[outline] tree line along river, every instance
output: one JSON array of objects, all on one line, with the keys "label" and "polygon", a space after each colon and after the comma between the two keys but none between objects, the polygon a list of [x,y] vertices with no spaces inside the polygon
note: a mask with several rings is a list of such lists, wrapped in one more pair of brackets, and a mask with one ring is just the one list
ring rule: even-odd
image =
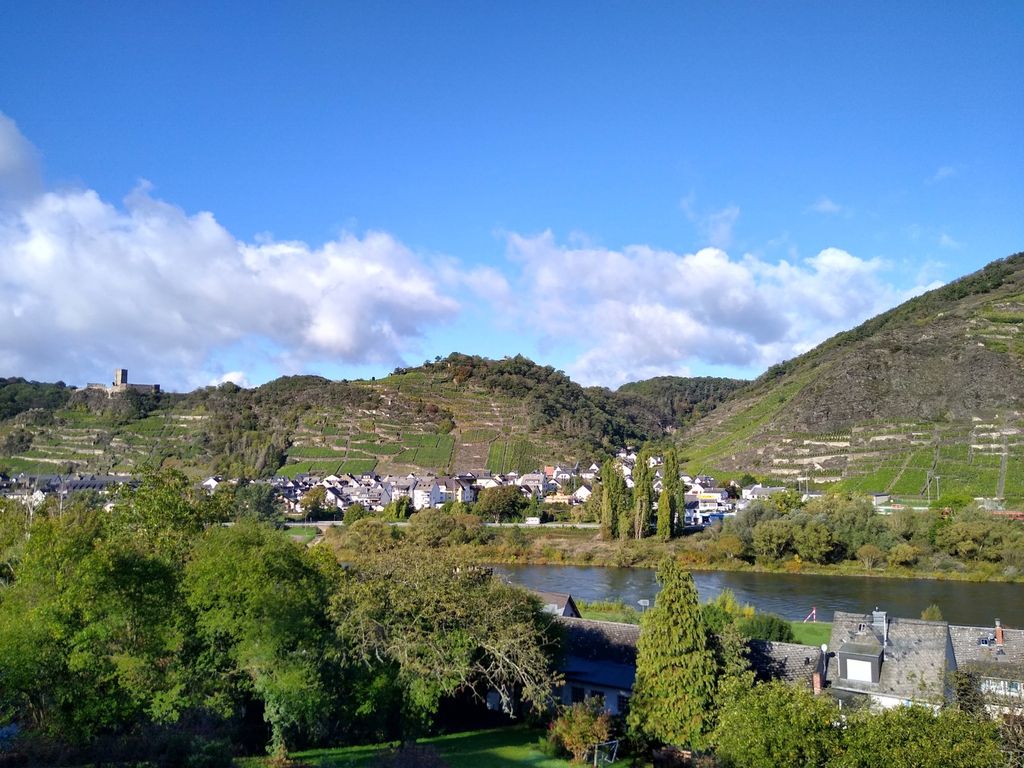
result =
[{"label": "tree line along river", "polygon": [[[1008,627],[1024,628],[1024,585],[1004,582],[970,582],[917,579],[897,579],[745,572],[694,571],[693,576],[702,601],[713,599],[725,589],[732,590],[739,604],[750,603],[760,612],[770,612],[791,620],[801,620],[816,608],[818,621],[831,621],[835,610],[866,613],[877,607],[896,617],[918,618],[924,608],[933,603],[939,606],[946,622],[962,625],[992,626],[997,617]],[[618,600],[637,608],[640,599],[653,601],[658,590],[654,569],[543,565],[501,565],[494,567],[495,573],[508,581],[535,590],[565,593],[586,601]]]}]

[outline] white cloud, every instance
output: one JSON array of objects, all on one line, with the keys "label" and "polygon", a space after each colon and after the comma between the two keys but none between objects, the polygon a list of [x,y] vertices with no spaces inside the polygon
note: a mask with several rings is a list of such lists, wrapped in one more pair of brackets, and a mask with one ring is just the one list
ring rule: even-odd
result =
[{"label": "white cloud", "polygon": [[832,215],[840,213],[845,209],[841,206],[826,196],[822,196],[807,209],[810,211],[827,215]]},{"label": "white cloud", "polygon": [[806,351],[824,339],[898,303],[921,288],[901,292],[881,278],[888,265],[878,259],[864,259],[831,247],[804,261],[771,263],[749,254],[737,259],[714,247],[683,255],[638,244],[620,249],[580,248],[558,244],[550,231],[530,237],[510,233],[507,239],[510,261],[520,267],[519,290],[522,321],[541,333],[550,347],[582,339],[583,347],[566,369],[581,382],[612,385],[649,376],[688,370],[698,363],[758,369]]},{"label": "white cloud", "polygon": [[938,168],[932,176],[927,180],[931,183],[937,183],[954,177],[957,173],[956,167],[946,165]]},{"label": "white cloud", "polygon": [[[0,208],[0,253],[4,254],[0,282],[0,372],[79,381],[102,379],[109,368],[123,364],[144,379],[174,387],[194,383],[203,370],[214,369],[217,350],[244,342],[295,367],[312,358],[354,363],[393,363],[412,350],[427,326],[449,319],[459,308],[435,276],[430,261],[383,232],[370,232],[361,237],[347,233],[319,247],[264,238],[254,243],[239,242],[209,212],[190,213],[154,197],[144,182],[119,205],[110,204],[92,190],[53,191],[10,199]],[[7,130],[3,143],[6,168],[14,168],[21,178],[32,146]],[[0,122],[0,133],[14,124]]]},{"label": "white cloud", "polygon": [[961,243],[945,232],[941,232],[938,238],[938,243],[940,247],[955,250],[961,248]]},{"label": "white cloud", "polygon": [[214,378],[209,383],[210,386],[217,386],[229,382],[233,383],[242,388],[247,388],[250,386],[248,378],[243,371],[230,371]]},{"label": "white cloud", "polygon": [[699,234],[708,246],[726,248],[732,244],[733,236],[733,231],[740,214],[740,208],[733,203],[719,210],[700,212],[695,208],[696,196],[692,192],[680,201],[680,207],[688,220],[696,226]]}]

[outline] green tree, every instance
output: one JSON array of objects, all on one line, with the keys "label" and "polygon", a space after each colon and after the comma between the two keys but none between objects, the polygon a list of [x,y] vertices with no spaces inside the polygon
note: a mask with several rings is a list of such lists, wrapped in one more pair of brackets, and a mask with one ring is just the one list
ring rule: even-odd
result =
[{"label": "green tree", "polygon": [[756,686],[726,704],[719,714],[719,721],[714,734],[715,752],[722,765],[732,768],[821,768],[840,752],[839,711],[830,697],[816,697],[809,691],[782,681],[774,681]]},{"label": "green tree", "polygon": [[940,608],[936,603],[931,603],[921,612],[921,619],[928,621],[943,621],[943,616]]},{"label": "green tree", "polygon": [[386,505],[383,511],[383,517],[385,520],[399,522],[407,520],[412,516],[415,511],[412,499],[408,496],[401,496],[396,498]]},{"label": "green tree", "polygon": [[283,516],[274,486],[264,482],[249,482],[240,484],[234,489],[233,502],[233,510],[235,518],[249,518],[272,523],[280,522]]},{"label": "green tree", "polygon": [[918,557],[918,550],[914,545],[903,542],[895,545],[890,551],[888,557],[889,563],[896,566],[909,566],[914,564]]},{"label": "green tree", "polygon": [[675,515],[675,498],[663,484],[663,488],[659,496],[658,506],[657,527],[657,536],[662,541],[667,541],[671,539],[673,532],[673,522]]},{"label": "green tree", "polygon": [[994,722],[985,718],[972,717],[957,709],[943,709],[936,714],[927,708],[919,706],[889,708],[878,713],[860,713],[850,718],[845,736],[845,753],[832,764],[837,768],[949,768],[997,768],[1007,764],[1000,750],[998,728]]},{"label": "green tree", "polygon": [[824,524],[814,521],[809,521],[803,525],[795,527],[793,531],[793,545],[798,555],[805,560],[816,563],[823,563],[828,559],[833,546],[831,534]]},{"label": "green tree", "polygon": [[609,483],[605,483],[602,487],[602,499],[600,517],[600,535],[603,540],[611,540],[617,538],[618,530],[617,510],[612,497],[612,491]]},{"label": "green tree", "polygon": [[758,557],[768,561],[773,561],[782,558],[791,548],[794,536],[795,528],[791,521],[787,519],[772,519],[760,523],[753,529],[753,547]]},{"label": "green tree", "polygon": [[857,558],[864,564],[865,568],[871,570],[884,560],[885,554],[878,546],[869,543],[863,545],[856,550]]},{"label": "green tree", "polygon": [[326,497],[326,488],[321,485],[315,485],[301,496],[300,502],[302,510],[308,519],[314,520],[318,520],[324,517],[328,509]]},{"label": "green tree", "polygon": [[483,698],[490,690],[498,693],[504,708],[510,709],[515,696],[539,711],[547,705],[555,679],[549,654],[556,651],[556,641],[550,636],[551,618],[543,613],[538,600],[522,589],[505,584],[491,576],[488,570],[464,562],[445,550],[435,550],[426,558],[420,550],[405,547],[380,554],[361,555],[351,564],[330,606],[339,638],[367,668],[385,669],[401,688],[403,729],[405,737],[416,735],[431,721],[442,697],[465,691]]},{"label": "green tree", "polygon": [[634,489],[633,500],[631,537],[635,539],[645,538],[649,532],[653,500],[653,490],[654,470],[650,465],[650,461],[653,455],[649,448],[644,447],[640,452],[633,470]]},{"label": "green tree", "polygon": [[[663,487],[667,489],[673,504],[673,510],[678,513],[685,508],[685,489],[680,479],[680,470],[676,448],[670,448],[665,452],[663,472]],[[678,529],[681,525],[681,521],[677,523],[673,518],[670,536],[680,535]]]},{"label": "green tree", "polygon": [[370,514],[362,504],[358,503],[352,503],[345,511],[343,519],[345,525],[350,526],[359,520],[368,517]]},{"label": "green tree", "polygon": [[517,520],[521,520],[525,510],[529,507],[530,501],[526,499],[518,486],[510,485],[485,489],[481,492],[477,501],[473,507],[473,512],[483,518],[497,523]]},{"label": "green tree", "polygon": [[769,613],[758,613],[751,617],[743,619],[739,623],[740,632],[747,638],[761,640],[792,643],[795,639],[791,624],[780,617]]},{"label": "green tree", "polygon": [[710,713],[716,690],[716,662],[708,643],[696,589],[691,575],[674,560],[666,558],[659,567],[658,578],[661,588],[653,608],[643,615],[637,650],[637,672],[627,722],[634,736],[674,745],[701,748],[706,742]]},{"label": "green tree", "polygon": [[0,715],[17,713],[30,727],[72,743],[86,743],[100,733],[125,729],[149,715],[158,716],[157,697],[174,697],[168,678],[168,669],[180,647],[175,564],[154,553],[110,537],[103,524],[110,521],[106,513],[72,507],[59,517],[39,517],[33,522],[14,583],[0,595]]},{"label": "green tree", "polygon": [[182,473],[172,470],[163,470],[145,477],[136,490],[124,485],[112,509],[106,526],[112,538],[118,538],[143,551],[174,562],[183,562],[194,541],[207,527],[228,520],[231,515],[228,496],[209,496]]},{"label": "green tree", "polygon": [[630,493],[624,476],[614,461],[610,459],[604,463],[601,471],[602,485],[602,537],[607,539],[616,538],[631,538],[633,534],[633,508]]},{"label": "green tree", "polygon": [[183,671],[182,679],[198,703],[226,715],[249,697],[262,702],[265,719],[272,730],[269,750],[282,755],[293,737],[320,733],[324,717],[332,711],[336,690],[332,662],[338,655],[326,609],[333,582],[340,578],[340,569],[303,547],[295,545],[270,527],[251,522],[239,522],[233,528],[211,528],[198,544],[186,568],[183,591],[193,617],[197,646],[192,665]]}]

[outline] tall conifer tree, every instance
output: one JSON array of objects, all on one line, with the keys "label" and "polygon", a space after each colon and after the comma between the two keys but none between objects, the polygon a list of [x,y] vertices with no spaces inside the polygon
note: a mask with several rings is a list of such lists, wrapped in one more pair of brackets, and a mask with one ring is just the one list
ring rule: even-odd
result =
[{"label": "tall conifer tree", "polygon": [[661,588],[653,608],[644,614],[637,649],[637,671],[627,722],[633,736],[672,745],[700,748],[706,744],[716,689],[716,660],[707,642],[707,633],[692,576],[674,560],[666,558],[659,567],[658,578]]},{"label": "tall conifer tree", "polygon": [[[673,447],[666,452],[663,470],[663,486],[669,493],[673,506],[673,519],[670,523],[670,536],[679,535],[682,524],[682,515],[685,508],[685,492],[681,480],[677,453]],[[676,512],[680,517],[679,521],[675,520]]]},{"label": "tall conifer tree", "polygon": [[668,541],[672,536],[674,513],[675,515],[675,499],[670,493],[666,485],[663,482],[663,488],[659,496],[657,522],[657,537],[663,541]]}]

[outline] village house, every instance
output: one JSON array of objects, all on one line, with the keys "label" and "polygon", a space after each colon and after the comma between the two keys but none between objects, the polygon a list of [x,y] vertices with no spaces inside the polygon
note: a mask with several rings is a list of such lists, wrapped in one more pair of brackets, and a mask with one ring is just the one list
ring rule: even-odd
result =
[{"label": "village house", "polygon": [[988,706],[1002,711],[1024,707],[1024,630],[1004,628],[997,619],[992,627],[950,625],[945,622],[888,617],[885,611],[876,610],[865,615],[837,611],[833,620],[827,676],[830,691],[841,700],[867,699],[879,706],[886,707],[915,703],[933,707],[941,706],[953,696],[952,673],[967,672],[976,679],[982,697]]},{"label": "village house", "polygon": [[467,504],[475,501],[477,497],[477,493],[475,488],[471,479],[460,477],[447,477],[440,481],[444,484],[441,489],[444,502],[450,501],[463,503]]},{"label": "village house", "polygon": [[431,509],[440,506],[443,501],[441,487],[435,477],[427,476],[429,477],[418,477],[413,492],[413,506],[415,510]]}]

